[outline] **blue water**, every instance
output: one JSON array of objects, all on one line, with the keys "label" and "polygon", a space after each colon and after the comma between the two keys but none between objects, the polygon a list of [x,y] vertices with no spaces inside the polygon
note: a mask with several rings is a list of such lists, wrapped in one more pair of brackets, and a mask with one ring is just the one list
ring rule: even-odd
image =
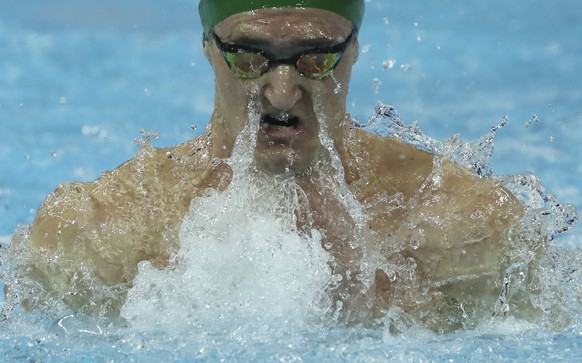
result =
[{"label": "blue water", "polygon": [[[40,203],[61,182],[71,180],[90,181],[134,155],[141,128],[159,134],[155,146],[169,146],[198,135],[209,119],[212,108],[213,74],[201,48],[201,30],[194,1],[32,0],[0,0],[0,167],[0,241],[6,242],[17,224],[30,223]],[[440,140],[459,132],[466,140],[476,140],[508,116],[511,122],[497,134],[491,167],[496,174],[533,172],[560,201],[582,210],[582,152],[579,146],[582,136],[582,66],[582,2],[576,0],[524,1],[479,0],[462,2],[450,0],[396,2],[384,0],[368,0],[365,24],[360,33],[360,57],[354,69],[348,107],[353,115],[365,123],[378,101],[395,105],[405,122],[418,121],[425,133]],[[0,333],[0,352],[14,359],[63,360],[73,361],[94,356],[94,360],[186,360],[190,357],[211,360],[344,360],[465,361],[471,359],[505,361],[571,361],[582,356],[582,327],[578,321],[559,334],[515,323],[440,336],[411,334],[400,337],[385,336],[381,331],[351,330],[284,332],[269,337],[257,332],[242,342],[230,327],[216,329],[224,335],[193,334],[191,345],[185,348],[183,340],[166,336],[153,344],[154,337],[111,327],[112,333],[95,337],[88,333],[71,336],[43,321],[43,317],[31,316]],[[582,228],[579,224],[554,242],[569,248],[582,247]]]}]

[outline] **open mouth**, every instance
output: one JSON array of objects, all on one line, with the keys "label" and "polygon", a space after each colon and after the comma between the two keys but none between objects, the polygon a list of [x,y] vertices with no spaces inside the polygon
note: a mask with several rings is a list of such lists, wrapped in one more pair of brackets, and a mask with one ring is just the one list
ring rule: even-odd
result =
[{"label": "open mouth", "polygon": [[265,131],[286,132],[294,131],[299,128],[300,122],[299,118],[295,116],[292,116],[287,113],[281,113],[276,115],[268,114],[263,116],[261,120],[261,126]]}]

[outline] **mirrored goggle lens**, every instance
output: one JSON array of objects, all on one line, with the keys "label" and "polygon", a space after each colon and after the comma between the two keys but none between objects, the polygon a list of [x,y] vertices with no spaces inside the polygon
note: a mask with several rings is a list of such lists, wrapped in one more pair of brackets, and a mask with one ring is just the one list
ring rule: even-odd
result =
[{"label": "mirrored goggle lens", "polygon": [[269,62],[267,58],[259,53],[249,52],[226,52],[225,57],[230,67],[237,77],[246,79],[253,78],[257,78],[265,72],[266,72],[269,67]]},{"label": "mirrored goggle lens", "polygon": [[[270,68],[269,59],[260,53],[240,51],[238,52],[225,52],[225,57],[230,67],[237,77],[245,79],[249,79],[258,78]],[[318,80],[322,79],[330,75],[341,58],[342,54],[340,51],[339,53],[311,53],[305,54],[298,58],[295,64],[296,69],[303,75],[311,79]]]},{"label": "mirrored goggle lens", "polygon": [[298,59],[296,65],[298,71],[303,75],[309,78],[319,80],[330,75],[341,58],[342,53],[312,53],[310,54],[305,54]]}]

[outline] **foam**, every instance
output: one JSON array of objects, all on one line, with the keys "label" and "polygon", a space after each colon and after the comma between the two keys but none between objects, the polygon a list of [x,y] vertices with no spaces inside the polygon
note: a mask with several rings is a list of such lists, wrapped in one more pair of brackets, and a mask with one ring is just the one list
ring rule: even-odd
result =
[{"label": "foam", "polygon": [[5,246],[9,245],[11,240],[12,236],[0,236],[0,245],[5,245]]},{"label": "foam", "polygon": [[303,208],[300,199],[303,192],[292,177],[276,179],[254,170],[252,151],[255,145],[259,105],[251,103],[249,107],[249,121],[238,139],[230,161],[234,174],[232,182],[224,192],[208,191],[203,197],[193,200],[189,212],[183,220],[180,232],[180,250],[176,254],[171,268],[157,271],[147,263],[140,264],[139,274],[121,314],[140,330],[161,329],[186,330],[199,324],[217,324],[244,320],[247,327],[252,320],[262,327],[275,320],[301,325],[316,319],[326,307],[324,292],[333,278],[329,266],[330,256],[321,246],[321,234],[316,230],[298,231],[296,224],[296,210]]}]

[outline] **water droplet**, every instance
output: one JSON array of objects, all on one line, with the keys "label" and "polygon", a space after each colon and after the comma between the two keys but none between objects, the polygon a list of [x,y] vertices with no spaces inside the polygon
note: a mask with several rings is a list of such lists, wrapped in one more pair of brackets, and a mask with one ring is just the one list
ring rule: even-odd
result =
[{"label": "water droplet", "polygon": [[410,241],[410,247],[414,250],[418,250],[418,249],[420,246],[420,240],[415,238]]},{"label": "water droplet", "polygon": [[334,93],[336,94],[338,94],[340,93],[342,89],[342,85],[341,84],[335,77],[333,73],[331,74],[331,78],[334,82],[336,86],[334,89]]},{"label": "water droplet", "polygon": [[384,70],[393,69],[396,64],[396,60],[394,59],[388,59],[382,62],[382,69]]},{"label": "water droplet", "polygon": [[373,79],[373,86],[374,92],[375,94],[379,94],[382,83],[380,79],[376,77],[376,78]]},{"label": "water droplet", "polygon": [[531,126],[532,122],[539,123],[540,121],[540,119],[538,115],[537,114],[533,114],[531,119],[527,120],[525,124],[525,127],[528,128]]},{"label": "water droplet", "polygon": [[347,280],[350,280],[352,277],[352,272],[350,270],[346,270],[346,276]]},{"label": "water droplet", "polygon": [[537,123],[541,122],[540,121],[539,116],[537,114],[533,114],[532,117],[533,121],[535,121]]},{"label": "water droplet", "polygon": [[288,123],[289,118],[289,114],[286,112],[281,112],[275,115],[274,114],[274,118],[279,121],[282,122]]}]

